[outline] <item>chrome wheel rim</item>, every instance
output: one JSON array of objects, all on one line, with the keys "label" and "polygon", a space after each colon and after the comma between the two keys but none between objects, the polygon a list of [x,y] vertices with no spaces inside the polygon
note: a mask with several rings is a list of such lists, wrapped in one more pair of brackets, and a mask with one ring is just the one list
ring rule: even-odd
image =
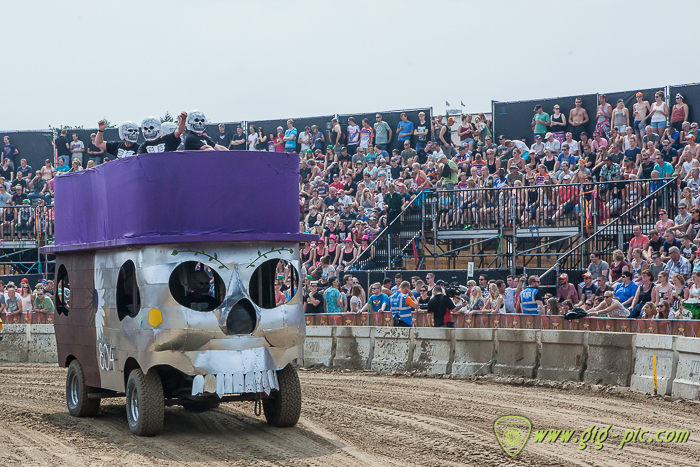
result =
[{"label": "chrome wheel rim", "polygon": [[130,417],[135,424],[138,421],[139,413],[139,406],[138,391],[132,387],[130,393],[129,401],[128,406]]},{"label": "chrome wheel rim", "polygon": [[77,407],[79,399],[79,381],[77,373],[73,372],[71,376],[69,382],[69,389],[68,393],[70,406],[73,408]]}]

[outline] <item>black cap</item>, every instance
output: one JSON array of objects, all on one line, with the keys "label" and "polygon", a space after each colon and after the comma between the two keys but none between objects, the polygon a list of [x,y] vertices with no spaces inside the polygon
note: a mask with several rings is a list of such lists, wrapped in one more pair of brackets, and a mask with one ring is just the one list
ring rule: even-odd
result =
[{"label": "black cap", "polygon": [[614,160],[612,156],[608,155],[606,158],[606,160],[614,161],[612,160]]}]

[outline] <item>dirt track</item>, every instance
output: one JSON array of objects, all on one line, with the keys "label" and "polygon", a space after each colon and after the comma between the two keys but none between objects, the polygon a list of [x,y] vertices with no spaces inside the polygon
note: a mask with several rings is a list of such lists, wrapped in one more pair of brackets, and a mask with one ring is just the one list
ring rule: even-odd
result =
[{"label": "dirt track", "polygon": [[[253,414],[253,403],[229,404],[209,413],[192,414],[178,407],[167,408],[163,435],[151,439],[132,436],[127,427],[123,399],[105,400],[97,419],[77,419],[69,417],[64,402],[65,370],[50,365],[2,364],[0,368],[0,466],[66,465],[75,466],[200,466],[241,465],[359,466],[532,465],[658,466],[667,465],[697,465],[700,460],[700,406],[685,402],[668,402],[642,395],[612,396],[599,391],[552,389],[498,384],[491,382],[382,376],[366,373],[344,373],[325,371],[300,371],[304,398],[302,419],[295,429],[273,429]],[[533,436],[517,458],[508,458],[497,444],[492,427],[496,417],[511,414],[523,415],[531,419],[534,429],[561,428],[583,430],[592,425],[613,424],[611,432],[640,427],[650,430],[687,428],[691,433],[687,444],[630,444],[618,451],[619,440],[608,440],[599,452],[590,447],[581,452],[574,443],[534,443]]]}]

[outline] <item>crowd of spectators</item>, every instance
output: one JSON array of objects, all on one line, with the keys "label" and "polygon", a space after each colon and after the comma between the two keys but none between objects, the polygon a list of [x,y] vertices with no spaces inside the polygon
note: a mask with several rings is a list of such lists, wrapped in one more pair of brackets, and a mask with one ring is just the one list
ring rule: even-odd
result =
[{"label": "crowd of spectators", "polygon": [[[42,280],[32,289],[27,278],[20,280],[19,287],[12,282],[5,284],[0,279],[0,322],[7,324],[48,324],[53,323],[54,308],[54,283],[50,280]],[[65,293],[69,295],[69,289],[65,288]]]}]

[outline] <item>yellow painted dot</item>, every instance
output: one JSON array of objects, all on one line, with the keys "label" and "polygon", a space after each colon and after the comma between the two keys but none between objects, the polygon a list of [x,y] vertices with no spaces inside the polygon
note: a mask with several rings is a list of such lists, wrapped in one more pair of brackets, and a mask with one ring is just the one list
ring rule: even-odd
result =
[{"label": "yellow painted dot", "polygon": [[163,322],[161,310],[154,308],[152,308],[149,313],[149,315],[148,320],[150,325],[154,328],[158,326]]}]

